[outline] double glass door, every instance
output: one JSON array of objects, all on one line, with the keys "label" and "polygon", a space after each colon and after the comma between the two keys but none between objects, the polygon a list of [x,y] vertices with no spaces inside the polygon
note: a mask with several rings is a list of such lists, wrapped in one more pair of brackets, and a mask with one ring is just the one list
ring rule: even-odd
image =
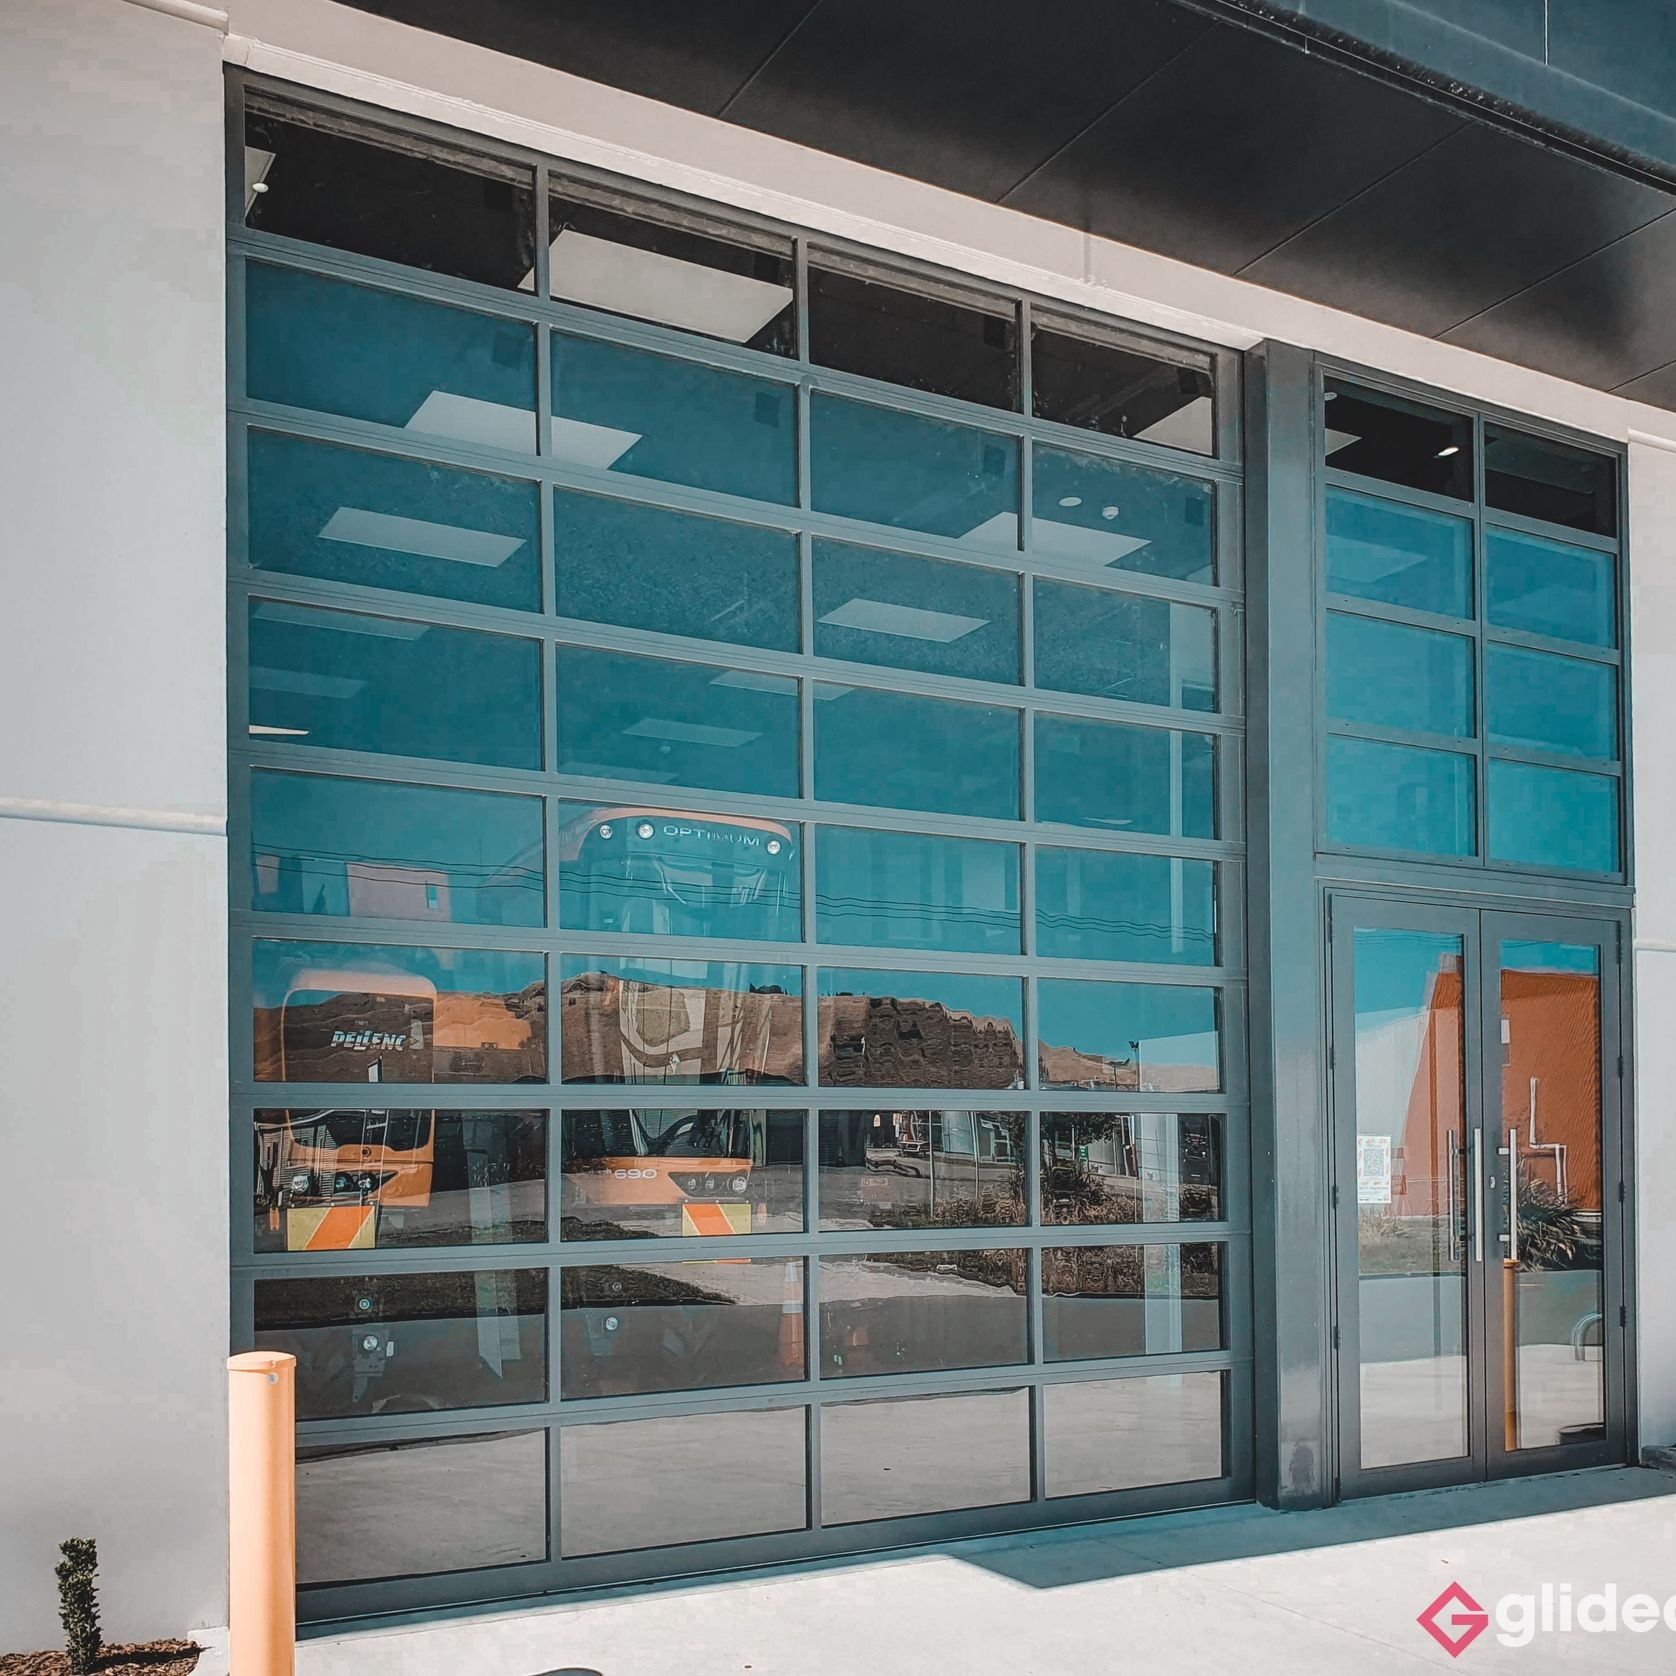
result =
[{"label": "double glass door", "polygon": [[1342,1487],[1347,1495],[1623,1460],[1625,1444],[1622,1330],[1619,925],[1611,920],[1446,908],[1338,896],[1332,903],[1333,1075]]}]

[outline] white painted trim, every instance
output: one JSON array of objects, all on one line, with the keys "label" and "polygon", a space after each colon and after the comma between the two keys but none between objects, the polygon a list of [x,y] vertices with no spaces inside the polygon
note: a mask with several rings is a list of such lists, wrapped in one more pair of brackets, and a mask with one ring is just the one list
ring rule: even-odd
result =
[{"label": "white painted trim", "polygon": [[229,17],[227,12],[192,0],[125,0],[130,4],[168,16],[209,27],[224,35],[229,31]]},{"label": "white painted trim", "polygon": [[1651,434],[1633,428],[1629,431],[1627,440],[1632,444],[1639,444],[1669,451],[1676,452],[1676,440],[1670,437]]},{"label": "white painted trim", "polygon": [[224,815],[198,814],[17,798],[0,798],[0,818],[219,836],[225,836],[227,823]]}]

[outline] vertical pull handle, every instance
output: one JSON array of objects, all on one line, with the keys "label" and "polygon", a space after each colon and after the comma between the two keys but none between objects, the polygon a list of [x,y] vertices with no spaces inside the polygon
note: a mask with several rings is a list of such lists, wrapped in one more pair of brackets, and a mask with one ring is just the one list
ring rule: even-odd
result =
[{"label": "vertical pull handle", "polygon": [[1474,1261],[1483,1263],[1484,1185],[1482,1131],[1474,1127],[1470,1137],[1471,1163],[1473,1182],[1472,1240]]},{"label": "vertical pull handle", "polygon": [[[1519,1182],[1519,1142],[1517,1127],[1507,1130],[1508,1146],[1507,1198],[1508,1208],[1508,1259],[1516,1263],[1519,1258],[1519,1215],[1518,1204]],[[1535,1078],[1531,1084],[1534,1092]]]}]

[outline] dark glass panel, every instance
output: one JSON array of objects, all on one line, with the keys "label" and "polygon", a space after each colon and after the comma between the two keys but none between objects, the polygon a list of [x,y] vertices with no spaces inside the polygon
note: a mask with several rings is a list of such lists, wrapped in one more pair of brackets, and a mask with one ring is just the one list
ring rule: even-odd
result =
[{"label": "dark glass panel", "polygon": [[1336,736],[1327,740],[1327,836],[1330,842],[1360,847],[1467,857],[1476,852],[1474,764],[1473,757]]},{"label": "dark glass panel", "polygon": [[1330,488],[1325,503],[1327,591],[1417,610],[1464,618],[1473,613],[1472,526],[1469,520]]},{"label": "dark glass panel", "polygon": [[560,804],[559,867],[561,922],[566,929],[794,942],[801,936],[801,846],[798,826],[755,818],[635,806]]},{"label": "dark glass panel", "polygon": [[1225,1375],[1218,1372],[1154,1375],[1131,1379],[1050,1383],[1044,1387],[1045,1470],[1046,1494],[1051,1498],[1118,1491],[1219,1478],[1224,1474],[1223,1408]]},{"label": "dark glass panel", "polygon": [[539,1268],[270,1279],[255,1281],[255,1347],[296,1355],[296,1412],[299,1420],[541,1402],[547,1398],[546,1343],[547,1272]]},{"label": "dark glass panel", "polygon": [[1327,619],[1327,710],[1332,719],[1470,739],[1476,731],[1474,700],[1474,642],[1467,638],[1361,616],[1330,612]]},{"label": "dark glass panel", "polygon": [[1094,588],[1060,584],[1038,579],[1033,584],[1035,680],[1037,687],[1134,703],[1163,705],[1208,712],[1217,710],[1216,617],[1212,610]]},{"label": "dark glass panel", "polygon": [[1017,1112],[864,1109],[820,1113],[820,1229],[841,1232],[878,1228],[916,1228],[1020,1225],[1027,1222],[1025,1115]]},{"label": "dark glass panel", "polygon": [[1606,647],[1616,645],[1616,559],[1609,553],[1577,547],[1491,526],[1485,532],[1487,619],[1497,627]]},{"label": "dark glass panel", "polygon": [[461,790],[257,770],[250,776],[252,906],[259,911],[461,924],[539,926],[544,923],[544,844],[541,800]]},{"label": "dark glass panel", "polygon": [[761,1085],[799,1083],[803,1078],[801,968],[730,962],[636,960],[574,955],[562,959],[561,1010],[563,1081],[592,1083]]},{"label": "dark glass panel", "polygon": [[1610,665],[1532,651],[1493,642],[1486,647],[1487,736],[1493,743],[1609,761],[1617,758],[1617,674]]},{"label": "dark glass panel", "polygon": [[991,976],[824,969],[819,973],[818,1035],[821,1085],[893,1088],[1015,1088],[1024,1086],[1022,986],[1018,979]]},{"label": "dark glass panel", "polygon": [[554,496],[558,615],[705,640],[783,650],[798,649],[798,563],[795,537],[783,532],[561,489]]},{"label": "dark glass panel", "polygon": [[1201,838],[1216,838],[1216,739],[1207,735],[1049,715],[1036,716],[1035,816],[1039,821],[1121,830],[1134,833]]},{"label": "dark glass panel", "polygon": [[1041,1116],[1041,1221],[1050,1225],[1091,1225],[1219,1220],[1223,1216],[1224,1118],[1218,1114],[1111,1113],[1046,1113]]},{"label": "dark glass panel", "polygon": [[806,1409],[796,1408],[670,1416],[564,1427],[560,1433],[561,1495],[560,1548],[567,1557],[672,1546],[805,1528],[807,1524]]},{"label": "dark glass panel", "polygon": [[1463,499],[1472,497],[1473,465],[1472,421],[1466,416],[1428,407],[1401,397],[1329,379],[1325,391],[1324,450],[1328,467],[1408,487]]},{"label": "dark glass panel", "polygon": [[561,1237],[582,1240],[670,1237],[734,1237],[756,1233],[799,1232],[803,1227],[804,1113],[739,1108],[570,1110],[561,1117],[562,1172]]},{"label": "dark glass panel", "polygon": [[1089,572],[1127,571],[1185,581],[1211,583],[1216,579],[1212,486],[1208,484],[1129,464],[1037,445],[1033,454],[1031,549],[1039,556]]},{"label": "dark glass panel", "polygon": [[1039,1068],[1042,1088],[1207,1093],[1221,1088],[1221,1049],[1217,992],[1211,988],[1044,979],[1039,982]]},{"label": "dark glass panel", "polygon": [[805,1378],[803,1318],[804,1259],[762,1258],[598,1265],[561,1270],[562,1397],[572,1399],[785,1382]]},{"label": "dark glass panel", "polygon": [[524,769],[541,767],[541,652],[537,642],[468,630],[280,602],[252,600],[249,607],[249,735],[301,747],[360,751]]},{"label": "dark glass panel", "polygon": [[441,437],[482,447],[529,453],[536,445],[534,335],[530,326],[296,270],[252,262],[246,268],[246,386],[249,397],[403,428],[419,436]]},{"label": "dark glass panel", "polygon": [[253,945],[253,1029],[255,1080],[277,1082],[506,1083],[545,1082],[547,1005],[545,957],[534,953],[260,940]]},{"label": "dark glass panel", "polygon": [[791,797],[798,793],[798,693],[793,678],[562,645],[558,651],[559,721],[559,773],[660,784],[680,784],[761,795]]},{"label": "dark glass panel", "polygon": [[1613,873],[1620,870],[1618,781],[1614,778],[1508,761],[1492,761],[1488,767],[1489,843],[1491,860],[1561,870]]},{"label": "dark glass panel", "polygon": [[883,1252],[821,1258],[820,1344],[823,1379],[1012,1365],[1028,1361],[1026,1317],[1027,1253],[1017,1249],[978,1249],[958,1251]]},{"label": "dark glass panel", "polygon": [[509,608],[539,610],[541,602],[537,493],[535,484],[270,433],[251,432],[248,445],[249,561],[255,568]]},{"label": "dark glass panel", "polygon": [[1036,894],[1037,954],[1051,958],[1213,965],[1217,958],[1216,865],[1212,862],[1141,854],[1039,848],[1036,853]]},{"label": "dark glass panel", "polygon": [[1042,1256],[1044,1358],[1051,1362],[1137,1355],[1203,1352],[1225,1348],[1222,1300],[1222,1245],[1155,1245],[1076,1246],[1044,1249]]},{"label": "dark glass panel", "polygon": [[1114,338],[1083,336],[1037,326],[1032,335],[1033,408],[1038,417],[1110,435],[1147,441],[1206,454],[1215,453],[1214,385],[1208,360],[1197,357],[1173,363],[1151,348]]},{"label": "dark glass panel", "polygon": [[1615,458],[1542,437],[1487,424],[1485,431],[1485,498],[1489,507],[1606,536],[1617,534],[1617,491],[1618,463]]},{"label": "dark glass panel", "polygon": [[260,1252],[364,1249],[522,1243],[545,1240],[547,1225],[546,1117],[536,1112],[484,1112],[411,1109],[259,1109],[255,1115],[255,1249]]},{"label": "dark glass panel", "polygon": [[816,938],[821,942],[978,953],[1019,953],[1020,946],[1018,847],[985,841],[823,826],[817,840]]}]

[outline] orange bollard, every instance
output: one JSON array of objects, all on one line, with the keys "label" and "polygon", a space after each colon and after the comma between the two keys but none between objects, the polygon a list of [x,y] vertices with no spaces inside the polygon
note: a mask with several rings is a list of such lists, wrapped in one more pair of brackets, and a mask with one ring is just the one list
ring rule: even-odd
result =
[{"label": "orange bollard", "polygon": [[230,1500],[229,1601],[230,1676],[294,1676],[296,1559],[295,1506],[295,1357],[283,1353],[249,1352],[228,1359]]}]

